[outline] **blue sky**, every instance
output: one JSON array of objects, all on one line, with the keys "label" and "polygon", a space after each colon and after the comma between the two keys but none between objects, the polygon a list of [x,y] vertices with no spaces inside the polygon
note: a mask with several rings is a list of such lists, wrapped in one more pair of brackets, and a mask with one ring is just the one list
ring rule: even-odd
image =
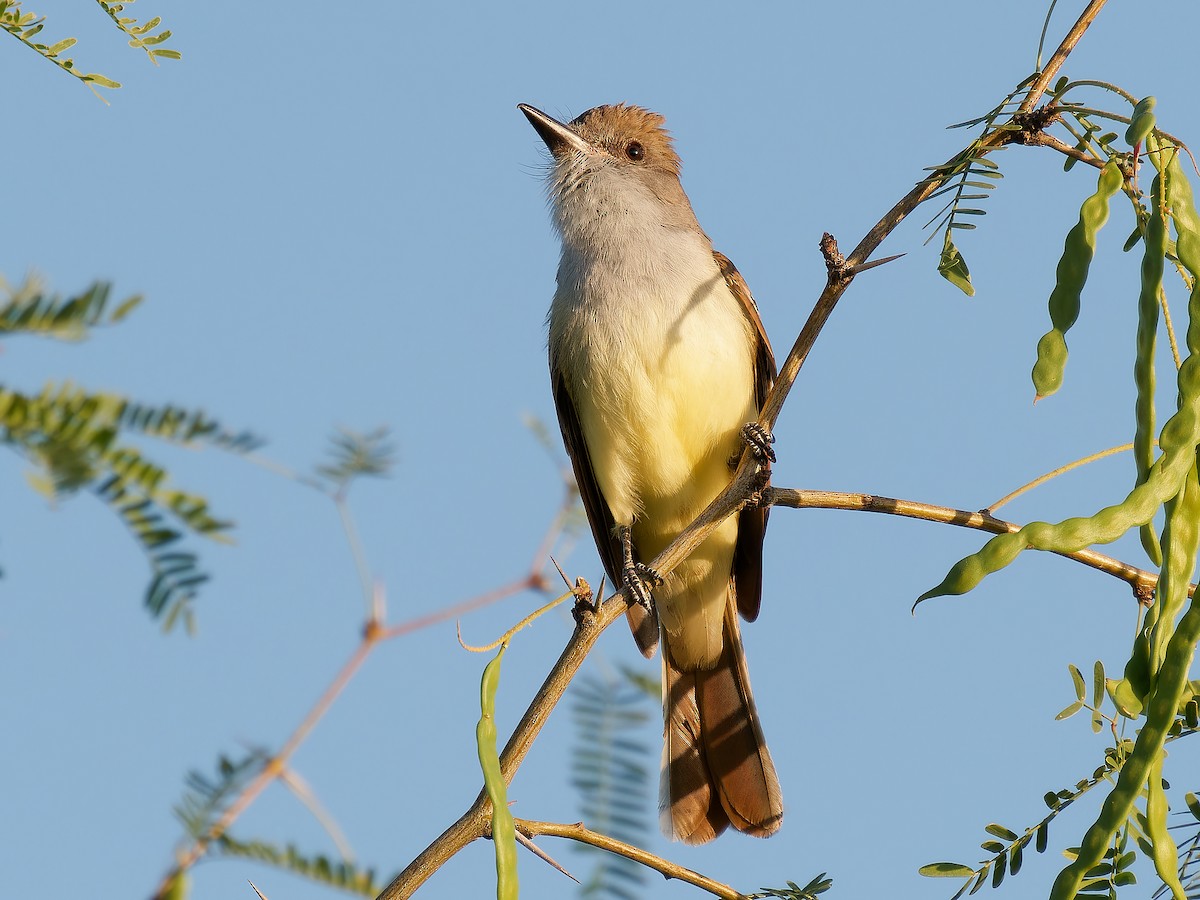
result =
[{"label": "blue sky", "polygon": [[[163,16],[184,59],[155,69],[86,4],[42,3],[49,38],[77,36],[76,63],[124,82],[108,104],[10,39],[0,43],[9,135],[1,273],[13,283],[32,270],[66,293],[101,277],[148,300],[127,323],[73,346],[16,338],[3,344],[3,384],[30,390],[64,377],[152,402],[194,405],[267,438],[266,457],[304,471],[320,461],[330,430],[391,425],[400,461],[391,479],[357,485],[350,498],[368,558],[396,622],[432,612],[520,576],[560,501],[558,468],[523,422],[528,414],[552,424],[543,323],[558,255],[539,178],[545,151],[515,104],[526,101],[565,119],[601,102],[632,101],[664,113],[684,161],[683,180],[703,227],[746,276],[781,358],[823,284],[817,239],[830,230],[849,248],[923,173],[955,152],[968,136],[943,127],[984,112],[1032,69],[1044,2],[715,5],[428,4],[337,7],[300,2],[266,12],[144,1],[128,12]],[[949,897],[954,886],[916,876],[920,864],[945,859],[975,862],[989,821],[1021,830],[1042,816],[1042,794],[1091,774],[1106,745],[1082,720],[1052,721],[1073,696],[1066,664],[1122,666],[1134,625],[1134,605],[1122,584],[1057,558],[1027,556],[968,596],[909,606],[982,538],[962,530],[858,513],[779,510],[770,521],[762,618],[744,631],[758,702],[788,804],[784,829],[768,842],[730,836],[699,850],[653,841],[650,848],[746,891],[830,872],[836,896]],[[199,546],[214,578],[197,602],[199,635],[161,634],[139,606],[147,571],[120,523],[86,496],[52,509],[26,486],[23,461],[1,456],[0,756],[0,896],[58,896],[72,882],[101,897],[148,895],[181,833],[171,814],[187,772],[251,744],[277,748],[355,645],[364,603],[333,506],[313,491],[219,451],[150,450],[237,524],[235,546]],[[1129,439],[1136,260],[1119,252],[1133,219],[1117,204],[1074,331],[1065,389],[1034,408],[1029,373],[1062,238],[1096,179],[1049,152],[1011,149],[996,157],[1007,176],[962,246],[978,291],[970,300],[939,278],[919,211],[880,251],[908,256],[855,282],[813,352],[778,424],[777,485],[868,492],[978,509],[1049,468]],[[482,658],[461,651],[449,622],[379,648],[293,763],[341,824],[361,861],[391,874],[457,818],[480,787],[473,741]],[[1192,39],[1200,24],[1193,2],[1107,8],[1064,71],[1157,96],[1162,127],[1198,142]],[[530,819],[578,820],[568,775],[573,726],[560,709],[512,785],[515,812]],[[1004,512],[1019,520],[1086,514],[1125,495],[1133,461],[1117,456],[1024,497]],[[505,736],[571,632],[569,615],[553,613],[519,636],[506,657],[497,718]],[[195,871],[195,898],[249,896],[248,877],[274,900],[330,896],[327,891],[258,865],[222,860]],[[329,839],[287,792],[272,787],[233,831],[333,853]],[[1041,893],[1097,806],[1085,801],[1051,829],[1051,853],[1028,861],[1011,892]],[[492,846],[476,845],[432,878],[421,896],[486,895]],[[463,620],[467,641],[489,641],[542,601],[526,593]],[[520,871],[528,896],[562,896],[563,878],[523,852]],[[643,664],[620,626],[603,637],[596,665]],[[1166,766],[1176,790],[1195,789],[1196,748],[1177,744]],[[597,581],[601,567],[586,538],[563,552],[566,571]],[[690,889],[649,877],[648,896],[685,897]],[[583,873],[590,862],[549,839],[545,848]],[[1058,36],[1083,4],[1063,3],[1051,31]],[[1139,561],[1135,540],[1114,552]]]}]

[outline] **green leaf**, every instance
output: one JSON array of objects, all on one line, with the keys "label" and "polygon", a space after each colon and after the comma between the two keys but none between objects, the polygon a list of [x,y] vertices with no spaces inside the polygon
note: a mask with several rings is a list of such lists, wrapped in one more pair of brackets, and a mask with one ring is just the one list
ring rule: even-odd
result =
[{"label": "green leaf", "polygon": [[81,76],[82,80],[91,84],[101,87],[116,89],[121,87],[120,83],[106,77],[97,73],[91,73]]},{"label": "green leaf", "polygon": [[976,871],[966,865],[947,862],[941,862],[924,865],[918,870],[918,874],[928,877],[947,877],[964,878],[974,876]]},{"label": "green leaf", "polygon": [[115,324],[121,321],[141,303],[144,298],[140,295],[133,295],[120,303],[114,311],[110,314],[109,321]]},{"label": "green leaf", "polygon": [[1187,792],[1185,795],[1185,802],[1189,811],[1197,821],[1200,821],[1200,801],[1195,793]]},{"label": "green leaf", "polygon": [[1079,669],[1073,664],[1069,664],[1068,668],[1074,684],[1077,698],[1081,701],[1086,697],[1086,682]]},{"label": "green leaf", "polygon": [[1102,705],[1105,694],[1105,688],[1106,682],[1104,668],[1101,660],[1097,660],[1094,665],[1093,692],[1093,699],[1092,703],[1093,707],[1099,709]]},{"label": "green leaf", "polygon": [[1003,881],[1006,873],[1007,861],[1005,853],[1000,853],[993,868],[992,887],[997,889]]},{"label": "green leaf", "polygon": [[1019,837],[1016,833],[996,823],[993,823],[986,826],[985,830],[987,833],[1006,841],[1013,842],[1017,841]]},{"label": "green leaf", "polygon": [[[130,28],[128,33],[136,35],[141,35],[146,33],[157,27],[161,24],[161,17],[155,16],[142,25]],[[118,24],[129,24],[137,20],[132,18],[118,19]]]},{"label": "green leaf", "polygon": [[986,852],[994,855],[1002,853],[1005,849],[1005,845],[996,841],[983,841],[980,846]]},{"label": "green leaf", "polygon": [[1009,874],[1014,876],[1017,875],[1021,868],[1023,860],[1023,843],[1016,843],[1013,847],[1010,853],[1010,863]]},{"label": "green leaf", "polygon": [[960,252],[951,239],[949,229],[945,238],[944,245],[938,265],[938,271],[944,278],[964,292],[968,296],[973,296],[975,292],[970,279],[970,272]]},{"label": "green leaf", "polygon": [[1084,702],[1083,700],[1077,700],[1061,711],[1054,717],[1056,721],[1062,720],[1071,717],[1083,708]]},{"label": "green leaf", "polygon": [[165,30],[159,34],[144,38],[137,42],[138,46],[156,45],[163,42],[171,37],[172,32],[169,30]]}]

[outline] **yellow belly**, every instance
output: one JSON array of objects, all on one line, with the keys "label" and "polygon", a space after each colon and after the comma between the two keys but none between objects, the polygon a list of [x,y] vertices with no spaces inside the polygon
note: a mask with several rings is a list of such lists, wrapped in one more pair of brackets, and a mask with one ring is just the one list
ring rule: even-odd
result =
[{"label": "yellow belly", "polygon": [[[687,304],[676,318],[640,332],[626,332],[623,346],[613,354],[621,364],[599,366],[589,371],[574,398],[582,429],[599,486],[617,524],[631,524],[638,557],[647,564],[727,486],[732,476],[729,459],[741,450],[740,427],[757,416],[754,400],[753,336],[738,303],[721,281],[698,303]],[[685,670],[713,666],[721,650],[725,606],[737,532],[737,518],[730,518],[670,574],[654,595],[662,627],[676,664]]]}]

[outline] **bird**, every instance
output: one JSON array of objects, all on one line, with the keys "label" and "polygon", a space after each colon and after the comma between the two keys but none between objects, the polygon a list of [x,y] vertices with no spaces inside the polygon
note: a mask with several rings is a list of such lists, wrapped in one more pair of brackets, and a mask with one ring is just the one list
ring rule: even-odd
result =
[{"label": "bird", "polygon": [[755,422],[777,368],[755,301],[737,268],[711,245],[680,183],[681,163],[662,115],[622,102],[591,108],[566,124],[526,103],[518,106],[551,153],[546,182],[553,223],[562,243],[557,282],[547,319],[550,375],[559,424],[591,528],[608,577],[625,587],[631,600],[627,615],[637,646],[649,659],[662,641],[664,740],[659,796],[660,824],[668,838],[703,845],[731,827],[764,838],[778,831],[784,814],[781,789],[754,704],[738,618],[752,621],[759,615],[766,508],[748,508],[725,520],[692,554],[664,577],[647,565],[728,485],[747,442],[769,477],[773,435]]}]

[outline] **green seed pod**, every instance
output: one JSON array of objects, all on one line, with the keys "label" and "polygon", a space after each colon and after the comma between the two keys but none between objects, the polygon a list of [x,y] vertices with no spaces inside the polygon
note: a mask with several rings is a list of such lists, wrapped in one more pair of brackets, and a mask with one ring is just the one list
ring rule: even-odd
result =
[{"label": "green seed pod", "polygon": [[[1200,598],[1194,597],[1167,641],[1145,709],[1146,717],[1133,749],[1099,815],[1082,840],[1078,857],[1055,878],[1050,900],[1068,900],[1076,896],[1088,871],[1101,862],[1114,834],[1128,820],[1142,788],[1160,769],[1164,743],[1185,690],[1190,688],[1188,675],[1200,635]],[[1145,484],[1135,489],[1126,502],[1160,482],[1162,491],[1168,489],[1175,470],[1181,469],[1179,487],[1186,487],[1175,514],[1196,516],[1194,478],[1187,477],[1195,472],[1196,448],[1200,441],[1196,420],[1200,414],[1200,363],[1196,354],[1200,347],[1200,279],[1196,280],[1189,302],[1188,356],[1178,372],[1179,410],[1165,425],[1159,442],[1163,454],[1151,469]],[[1176,225],[1180,261],[1194,276],[1200,269],[1200,215],[1196,210],[1192,193],[1176,153],[1167,165],[1169,174],[1166,201]],[[1174,539],[1166,544],[1163,577],[1170,581],[1169,570],[1179,564],[1175,558],[1178,544]],[[1165,607],[1155,622],[1155,630],[1169,627]],[[1194,563],[1195,545],[1191,544],[1192,559],[1186,565]],[[1166,498],[1180,493],[1178,488]]]},{"label": "green seed pod", "polygon": [[502,773],[497,751],[497,731],[494,718],[495,700],[499,680],[500,666],[506,647],[502,645],[500,651],[486,666],[481,681],[481,716],[477,725],[477,751],[484,777],[485,787],[492,803],[492,836],[495,852],[497,872],[497,900],[518,900],[518,890],[515,824],[507,803],[507,786]]},{"label": "green seed pod", "polygon": [[1153,112],[1156,101],[1153,96],[1147,96],[1137,103],[1133,111],[1130,124],[1127,129],[1125,139],[1129,146],[1136,148],[1141,144],[1155,127],[1155,116]]},{"label": "green seed pod", "polygon": [[1133,719],[1140,717],[1144,704],[1145,691],[1137,692],[1127,677],[1121,680],[1109,679],[1106,687],[1110,698],[1120,714],[1126,718]]},{"label": "green seed pod", "polygon": [[1085,834],[1077,857],[1060,872],[1053,885],[1049,900],[1074,900],[1088,871],[1101,863],[1115,833],[1131,816],[1134,804],[1161,758],[1167,732],[1174,719],[1178,701],[1188,683],[1187,676],[1196,644],[1200,639],[1200,601],[1193,600],[1169,643],[1165,659],[1146,711],[1146,721],[1139,733],[1133,749],[1121,770],[1116,784],[1104,802],[1098,817]]},{"label": "green seed pod", "polygon": [[1048,302],[1052,328],[1038,343],[1038,359],[1033,367],[1032,376],[1038,399],[1051,395],[1061,386],[1067,355],[1065,334],[1076,321],[1080,308],[1080,296],[1088,275],[1089,266],[1094,254],[1096,235],[1108,219],[1110,199],[1123,184],[1123,174],[1115,161],[1109,161],[1100,173],[1096,192],[1085,200],[1081,208],[1078,222],[1067,234],[1056,273],[1056,283]]},{"label": "green seed pod", "polygon": [[[1142,484],[1137,485],[1121,503],[1105,507],[1089,518],[1073,517],[1057,524],[1031,523],[1016,532],[991,538],[977,553],[959,561],[939,585],[921,595],[916,603],[936,596],[964,593],[977,585],[982,578],[1009,564],[1025,548],[1069,553],[1092,545],[1114,542],[1131,528],[1150,522],[1160,507],[1181,492],[1185,479],[1196,462],[1196,449],[1200,442],[1200,279],[1196,280],[1189,303],[1189,324],[1186,341],[1189,352],[1178,373],[1179,407],[1164,425],[1159,440],[1161,453]],[[1171,189],[1166,199],[1179,236],[1177,243],[1180,262],[1194,274],[1200,271],[1200,215],[1196,211],[1191,190],[1176,154],[1167,167],[1169,173],[1164,183]],[[1132,683],[1140,683],[1139,673],[1128,672]]]},{"label": "green seed pod", "polygon": [[1169,887],[1175,900],[1187,900],[1187,895],[1180,881],[1177,869],[1179,863],[1177,847],[1168,829],[1168,804],[1163,785],[1163,758],[1160,754],[1151,768],[1147,784],[1146,819],[1146,834],[1152,845],[1152,857],[1156,871],[1163,883]]},{"label": "green seed pod", "polygon": [[[1161,173],[1153,179],[1149,216],[1147,221],[1143,257],[1141,265],[1141,287],[1139,295],[1134,378],[1136,388],[1134,445],[1133,452],[1136,468],[1135,485],[1144,483],[1154,459],[1155,402],[1154,397],[1156,381],[1155,368],[1156,339],[1159,320],[1159,297],[1162,290],[1167,234],[1163,179]],[[1148,556],[1156,566],[1162,563],[1161,551],[1151,523],[1147,523],[1140,528],[1141,542]]]},{"label": "green seed pod", "polygon": [[1193,466],[1179,495],[1167,503],[1162,545],[1165,556],[1156,593],[1150,657],[1151,673],[1156,672],[1161,667],[1167,644],[1174,629],[1175,620],[1185,604],[1200,542],[1200,485],[1197,481],[1197,469]]}]

